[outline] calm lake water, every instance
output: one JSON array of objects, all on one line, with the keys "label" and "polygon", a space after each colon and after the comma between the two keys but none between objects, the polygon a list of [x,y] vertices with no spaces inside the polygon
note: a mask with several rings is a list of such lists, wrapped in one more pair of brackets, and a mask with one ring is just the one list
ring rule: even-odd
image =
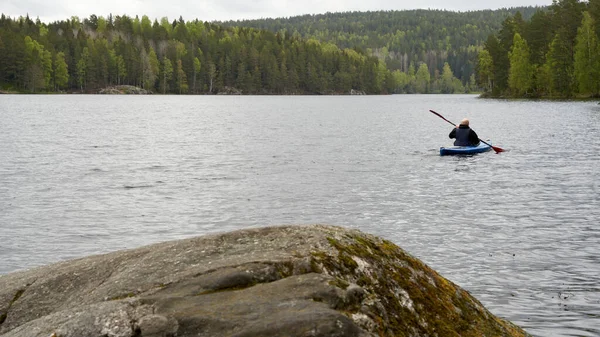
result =
[{"label": "calm lake water", "polygon": [[[482,100],[475,96],[417,95],[321,97],[311,96],[289,97],[158,96],[0,95],[0,274],[63,260],[169,240],[244,228],[270,225],[324,223],[358,228],[393,241],[477,297],[491,311],[518,324],[535,336],[600,336],[600,106],[593,102],[549,102]],[[436,110],[454,123],[467,116],[480,137],[510,151],[499,154],[491,152],[469,157],[439,157],[439,147],[452,144],[447,136],[452,127],[427,110]]]}]

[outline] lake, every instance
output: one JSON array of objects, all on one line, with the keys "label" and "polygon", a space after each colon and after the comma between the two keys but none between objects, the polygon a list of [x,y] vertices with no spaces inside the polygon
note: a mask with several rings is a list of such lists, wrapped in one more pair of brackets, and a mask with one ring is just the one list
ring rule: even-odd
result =
[{"label": "lake", "polygon": [[[88,95],[0,95],[0,274],[72,258],[211,233],[271,225],[323,223],[357,228],[394,242],[478,298],[490,311],[519,325],[535,336],[600,336],[600,106],[594,102],[563,102],[484,100],[472,95],[312,96],[110,96]],[[498,154],[490,152],[468,157],[439,157],[439,147],[451,145],[451,125],[429,112],[431,108],[456,123],[466,116],[479,136],[508,151]]]}]

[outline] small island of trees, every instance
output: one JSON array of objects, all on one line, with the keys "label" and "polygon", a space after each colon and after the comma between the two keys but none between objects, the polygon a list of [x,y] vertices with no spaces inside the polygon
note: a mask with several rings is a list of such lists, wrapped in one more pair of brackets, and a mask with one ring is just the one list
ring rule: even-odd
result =
[{"label": "small island of trees", "polygon": [[479,82],[486,92],[485,96],[498,97],[560,98],[585,98],[600,97],[600,51],[598,41],[600,34],[600,0],[590,0],[586,3],[575,0],[555,0],[548,10],[540,10],[532,16],[529,21],[525,21],[519,13],[506,19],[498,33],[490,35],[478,57],[478,76]]}]

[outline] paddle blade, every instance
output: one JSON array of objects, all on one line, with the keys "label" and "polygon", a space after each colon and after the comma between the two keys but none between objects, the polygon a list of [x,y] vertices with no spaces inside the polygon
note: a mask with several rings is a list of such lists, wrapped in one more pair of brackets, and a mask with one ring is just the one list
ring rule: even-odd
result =
[{"label": "paddle blade", "polygon": [[505,152],[505,150],[501,148],[494,146],[492,146],[492,148],[496,153]]}]

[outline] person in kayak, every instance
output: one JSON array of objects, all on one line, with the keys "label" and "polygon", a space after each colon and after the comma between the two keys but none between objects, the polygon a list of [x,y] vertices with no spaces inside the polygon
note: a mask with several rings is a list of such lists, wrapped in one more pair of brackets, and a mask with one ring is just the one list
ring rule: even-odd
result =
[{"label": "person in kayak", "polygon": [[469,127],[469,120],[464,118],[450,133],[448,138],[455,139],[454,146],[476,146],[479,144],[479,140],[478,136],[474,130]]}]

